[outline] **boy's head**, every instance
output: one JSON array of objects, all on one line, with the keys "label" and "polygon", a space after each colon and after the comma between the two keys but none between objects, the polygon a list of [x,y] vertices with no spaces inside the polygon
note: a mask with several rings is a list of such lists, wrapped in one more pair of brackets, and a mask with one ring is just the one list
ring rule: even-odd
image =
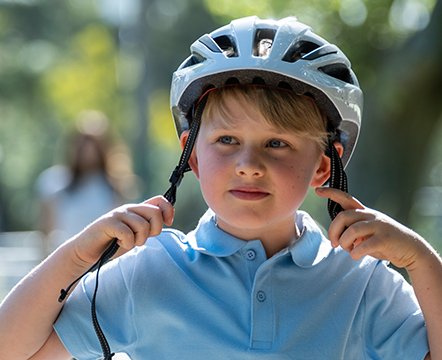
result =
[{"label": "boy's head", "polygon": [[[176,191],[185,171],[189,170],[188,162],[202,116],[207,111],[223,112],[223,117],[229,122],[229,109],[222,100],[230,92],[237,92],[234,98],[238,101],[242,98],[252,105],[265,120],[282,129],[294,132],[315,140],[320,149],[324,151],[324,143],[329,144],[324,153],[331,158],[331,169],[330,186],[347,191],[344,169],[352,154],[359,134],[362,112],[362,93],[346,56],[335,46],[313,33],[312,29],[292,17],[279,20],[261,20],[255,16],[233,21],[229,24],[201,37],[191,45],[191,55],[180,66],[173,76],[171,92],[171,106],[178,136],[190,128],[190,134],[186,143],[180,163],[174,171],[170,179],[172,185],[166,196]],[[332,219],[339,210],[339,205],[335,203],[328,207]],[[333,142],[342,143],[343,153],[338,155]],[[207,102],[210,109],[204,110]],[[204,115],[203,121],[210,116]]]},{"label": "boy's head", "polygon": [[[283,89],[256,85],[234,85],[212,90],[209,94],[202,117],[202,123],[209,121],[215,113],[228,124],[232,125],[235,121],[231,108],[227,103],[228,98],[238,105],[248,104],[260,115],[259,119],[252,119],[258,127],[261,122],[273,126],[283,132],[289,132],[314,141],[321,152],[325,151],[327,144],[327,118],[323,111],[320,110],[313,99],[307,96],[302,95],[298,95],[291,91]],[[248,116],[245,112],[243,116]]]}]

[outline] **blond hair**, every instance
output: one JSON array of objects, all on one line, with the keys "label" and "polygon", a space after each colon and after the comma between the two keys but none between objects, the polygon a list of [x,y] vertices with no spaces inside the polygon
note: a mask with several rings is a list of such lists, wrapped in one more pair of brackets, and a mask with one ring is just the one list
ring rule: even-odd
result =
[{"label": "blond hair", "polygon": [[216,112],[222,120],[231,125],[234,122],[233,115],[226,103],[227,98],[231,99],[241,106],[245,102],[253,108],[257,113],[261,115],[261,121],[275,127],[281,131],[294,133],[299,136],[313,140],[316,142],[320,151],[324,151],[327,144],[327,119],[325,115],[317,106],[315,101],[308,96],[298,95],[291,91],[273,87],[249,85],[224,86],[225,87],[211,91],[208,98],[202,118],[202,122],[207,121]]}]

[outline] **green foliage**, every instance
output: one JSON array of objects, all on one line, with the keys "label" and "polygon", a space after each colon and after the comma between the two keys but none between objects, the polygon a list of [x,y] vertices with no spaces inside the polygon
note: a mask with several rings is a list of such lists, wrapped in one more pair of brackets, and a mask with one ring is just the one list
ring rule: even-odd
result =
[{"label": "green foliage", "polygon": [[42,87],[50,106],[55,110],[58,116],[66,121],[72,121],[83,109],[94,109],[102,111],[112,118],[116,118],[118,114],[117,90],[115,58],[116,52],[114,41],[108,30],[101,24],[93,23],[75,34],[67,43],[62,61],[44,73],[41,79]]},{"label": "green foliage", "polygon": [[154,91],[149,98],[148,104],[149,108],[149,115],[148,134],[156,146],[162,146],[167,152],[167,149],[175,150],[179,148],[177,135],[175,131],[174,124],[172,120],[169,103],[169,91],[166,89],[159,89]]}]

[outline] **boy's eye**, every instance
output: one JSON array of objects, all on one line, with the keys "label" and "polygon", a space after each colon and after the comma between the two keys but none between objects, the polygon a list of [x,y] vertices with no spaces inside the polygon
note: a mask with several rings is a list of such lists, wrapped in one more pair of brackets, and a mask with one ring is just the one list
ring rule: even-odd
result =
[{"label": "boy's eye", "polygon": [[274,148],[278,148],[287,146],[287,144],[282,141],[278,140],[271,140],[268,144],[269,147]]},{"label": "boy's eye", "polygon": [[235,139],[234,141],[233,137],[229,136],[222,136],[219,140],[221,143],[226,144],[231,144],[235,143]]}]

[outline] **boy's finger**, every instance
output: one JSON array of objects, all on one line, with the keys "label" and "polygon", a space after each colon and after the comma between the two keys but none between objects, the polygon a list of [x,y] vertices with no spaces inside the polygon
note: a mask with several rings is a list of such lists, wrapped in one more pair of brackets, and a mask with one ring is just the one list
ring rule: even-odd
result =
[{"label": "boy's finger", "polygon": [[[144,204],[135,205],[127,209],[135,216],[139,216],[143,221],[142,226],[134,228],[134,233],[136,233],[135,229],[145,236],[144,241],[148,237],[156,236],[160,234],[163,227],[164,215],[161,207],[153,204],[143,203]],[[138,226],[135,222],[133,226]]]},{"label": "boy's finger", "polygon": [[150,236],[154,236],[158,235],[161,231],[162,227],[162,223],[161,219],[157,216],[152,218],[148,220],[141,216],[140,216],[134,212],[129,213],[130,217],[127,221],[130,221],[129,225],[134,233],[134,245],[139,246],[143,245]]},{"label": "boy's finger", "polygon": [[349,194],[337,189],[324,187],[320,187],[315,189],[317,194],[322,197],[331,199],[341,205],[344,210],[357,209],[363,209],[365,208],[363,204]]},{"label": "boy's finger", "polygon": [[374,257],[380,260],[387,260],[386,254],[384,252],[385,248],[385,244],[381,236],[376,235],[365,241],[360,244],[352,249],[350,253],[351,258],[355,260],[359,260],[365,256],[369,255]]},{"label": "boy's finger", "polygon": [[[127,250],[131,249],[135,246],[143,245],[151,233],[152,224],[144,217],[139,215],[134,211],[127,211],[118,214],[118,221],[115,223],[113,233],[109,235],[118,239],[118,242],[121,247]],[[160,220],[161,226],[163,222]]]},{"label": "boy's finger", "polygon": [[131,227],[127,224],[123,222],[118,222],[111,230],[107,235],[111,238],[116,238],[118,239],[118,243],[120,247],[126,250],[130,250],[133,246],[134,240],[134,233]]},{"label": "boy's finger", "polygon": [[[348,242],[353,243],[356,239],[365,238],[371,235],[371,230],[367,228],[367,225],[373,218],[372,214],[365,212],[360,209],[355,209],[349,210],[340,213],[330,225],[328,233],[330,241],[334,247],[341,245],[344,249]],[[349,239],[343,244],[341,243],[347,239]]]},{"label": "boy's finger", "polygon": [[143,202],[143,204],[148,204],[158,206],[161,210],[164,223],[169,226],[172,225],[175,210],[171,203],[164,197],[162,196],[156,196],[154,197],[149,199]]},{"label": "boy's finger", "polygon": [[355,248],[374,235],[376,231],[373,222],[365,220],[357,222],[353,224],[344,231],[339,240],[340,246],[345,250],[349,252]]}]

